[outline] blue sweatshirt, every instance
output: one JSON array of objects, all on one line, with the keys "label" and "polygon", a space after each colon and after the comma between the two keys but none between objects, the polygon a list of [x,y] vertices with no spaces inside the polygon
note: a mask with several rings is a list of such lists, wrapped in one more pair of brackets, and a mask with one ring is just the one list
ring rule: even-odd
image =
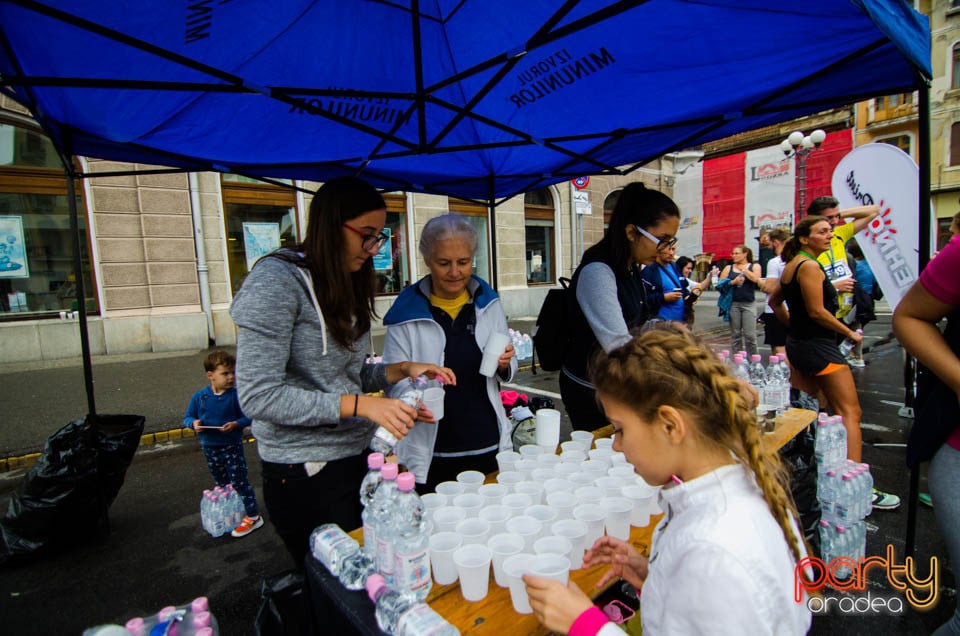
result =
[{"label": "blue sweatshirt", "polygon": [[243,414],[239,402],[236,388],[231,388],[218,395],[214,393],[211,387],[207,386],[197,392],[193,395],[187,408],[184,420],[184,427],[193,429],[193,421],[198,419],[206,426],[220,426],[235,420],[239,426],[231,432],[211,431],[200,431],[198,435],[202,446],[227,446],[242,443],[242,429],[251,424],[251,420]]}]

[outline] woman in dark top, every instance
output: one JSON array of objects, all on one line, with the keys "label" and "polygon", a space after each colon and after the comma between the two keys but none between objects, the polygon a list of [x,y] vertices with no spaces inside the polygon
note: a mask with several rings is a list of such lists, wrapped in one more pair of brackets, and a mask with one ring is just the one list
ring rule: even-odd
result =
[{"label": "woman in dark top", "polygon": [[731,252],[733,263],[725,267],[721,274],[721,279],[729,279],[733,291],[732,304],[729,312],[733,351],[746,351],[750,356],[758,353],[756,330],[757,316],[755,294],[762,276],[761,267],[753,262],[751,250],[745,245],[737,245]]},{"label": "woman in dark top", "polygon": [[[808,216],[797,225],[793,236],[786,244],[781,255],[786,264],[782,275],[780,288],[771,295],[770,304],[779,320],[788,325],[786,349],[791,368],[791,386],[815,396],[821,391],[837,414],[841,415],[847,432],[847,457],[860,463],[862,442],[860,427],[861,412],[853,376],[838,348],[836,334],[859,342],[862,338],[834,316],[839,305],[836,291],[817,260],[818,255],[829,249],[832,231],[829,221],[819,216]],[[783,304],[785,300],[789,308],[789,315]]]}]

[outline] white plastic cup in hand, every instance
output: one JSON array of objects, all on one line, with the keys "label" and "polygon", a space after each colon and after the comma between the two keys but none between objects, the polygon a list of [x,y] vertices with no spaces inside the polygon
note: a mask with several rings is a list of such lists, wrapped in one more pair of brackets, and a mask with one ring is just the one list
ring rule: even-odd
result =
[{"label": "white plastic cup in hand", "polygon": [[564,586],[568,582],[571,565],[569,559],[565,554],[551,553],[536,554],[532,565],[531,574],[541,577],[552,579],[561,582]]},{"label": "white plastic cup in hand", "polygon": [[546,452],[554,453],[559,442],[561,415],[557,409],[541,408],[536,412],[535,419],[535,437],[537,445],[545,449]]},{"label": "white plastic cup in hand", "polygon": [[462,537],[462,546],[476,544],[485,545],[490,533],[490,524],[485,520],[478,518],[466,518],[457,524],[455,532]]},{"label": "white plastic cup in hand", "polygon": [[570,437],[571,441],[580,442],[585,445],[584,451],[588,451],[592,448],[594,441],[594,436],[592,432],[588,431],[575,430],[571,432]]},{"label": "white plastic cup in hand", "polygon": [[595,503],[593,504],[581,504],[575,507],[573,511],[573,518],[580,521],[584,522],[587,527],[587,534],[585,538],[585,548],[588,549],[595,543],[595,541],[603,536],[606,516],[606,510],[600,505]]},{"label": "white plastic cup in hand", "polygon": [[425,407],[433,413],[434,420],[438,422],[444,417],[444,397],[445,393],[443,387],[430,387],[423,390],[422,401]]},{"label": "white plastic cup in hand", "polygon": [[509,586],[508,578],[503,568],[503,564],[507,558],[520,553],[523,549],[525,544],[523,538],[517,535],[503,532],[492,536],[488,539],[487,545],[492,553],[492,562],[494,574],[494,579],[497,585],[504,588]]},{"label": "white plastic cup in hand", "polygon": [[493,377],[498,368],[500,356],[504,354],[507,346],[511,341],[510,336],[503,333],[495,332],[490,334],[484,347],[479,372],[486,377]]},{"label": "white plastic cup in hand", "polygon": [[484,505],[484,498],[480,495],[476,493],[466,493],[455,496],[452,500],[452,505],[463,510],[467,518],[477,518],[480,510]]},{"label": "white plastic cup in hand", "polygon": [[506,528],[506,521],[514,515],[511,509],[502,505],[489,505],[480,510],[478,518],[487,521],[490,526],[490,536],[505,532]]},{"label": "white plastic cup in hand", "polygon": [[434,511],[433,518],[435,533],[448,532],[454,532],[458,523],[466,518],[466,512],[461,508],[454,506],[444,506]]},{"label": "white plastic cup in hand", "polygon": [[498,470],[500,473],[512,471],[516,470],[516,464],[521,458],[521,456],[518,452],[509,450],[500,452],[496,456],[498,466]]},{"label": "white plastic cup in hand", "polygon": [[457,579],[457,571],[453,559],[453,554],[462,544],[462,537],[455,532],[438,532],[429,538],[430,558],[434,581],[439,585],[448,585],[454,583]]},{"label": "white plastic cup in hand", "polygon": [[463,485],[463,493],[476,493],[484,482],[485,476],[482,472],[473,470],[459,472],[456,478],[457,482]]},{"label": "white plastic cup in hand", "polygon": [[507,520],[506,525],[506,531],[523,537],[525,543],[524,552],[532,552],[534,543],[540,536],[543,529],[543,524],[535,518],[525,515],[519,515]]},{"label": "white plastic cup in hand", "polygon": [[488,592],[489,576],[492,553],[486,545],[471,544],[462,546],[453,553],[453,559],[456,566],[462,595],[465,600],[473,602],[483,600]]},{"label": "white plastic cup in hand", "polygon": [[530,573],[536,556],[528,553],[521,553],[508,557],[503,564],[503,569],[507,578],[512,604],[515,611],[520,614],[531,614],[532,610],[526,590],[526,586],[521,577],[525,574]]},{"label": "white plastic cup in hand", "polygon": [[504,497],[510,492],[509,486],[499,483],[489,483],[481,485],[477,493],[484,499],[484,507],[488,507],[494,505],[499,505]]},{"label": "white plastic cup in hand", "polygon": [[629,540],[630,532],[630,517],[633,505],[631,501],[623,497],[609,497],[602,500],[601,504],[606,510],[607,514],[605,522],[606,535],[626,541]]},{"label": "white plastic cup in hand", "polygon": [[585,543],[587,532],[587,526],[584,522],[573,519],[564,519],[553,523],[550,528],[553,535],[566,538],[571,542],[571,550],[568,556],[570,560],[572,570],[580,569],[582,565],[584,553],[588,546]]}]

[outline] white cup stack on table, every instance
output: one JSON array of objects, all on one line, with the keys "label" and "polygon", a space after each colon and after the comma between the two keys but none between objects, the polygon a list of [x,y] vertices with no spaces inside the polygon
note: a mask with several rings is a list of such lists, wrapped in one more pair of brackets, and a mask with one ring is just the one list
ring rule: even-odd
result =
[{"label": "white cup stack on table", "polygon": [[547,453],[554,454],[559,443],[561,415],[557,409],[541,408],[535,414],[536,419],[535,424],[535,436],[537,444],[547,452]]},{"label": "white cup stack on table", "polygon": [[479,372],[486,377],[493,377],[497,370],[500,356],[503,355],[507,346],[511,340],[508,334],[493,332],[489,336],[483,350]]}]

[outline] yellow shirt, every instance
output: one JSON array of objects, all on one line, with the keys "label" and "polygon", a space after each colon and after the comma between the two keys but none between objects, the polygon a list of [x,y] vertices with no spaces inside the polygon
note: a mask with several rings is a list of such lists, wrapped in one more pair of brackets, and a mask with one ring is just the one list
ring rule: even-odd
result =
[{"label": "yellow shirt", "polygon": [[465,288],[460,295],[453,299],[446,299],[438,297],[431,293],[429,299],[431,304],[447,313],[453,319],[455,319],[464,305],[470,300],[470,294]]},{"label": "yellow shirt", "polygon": [[[830,249],[819,256],[818,261],[823,267],[830,282],[845,277],[853,276],[853,271],[848,262],[844,245],[855,235],[854,223],[851,221],[833,228],[833,236],[831,240]],[[849,292],[838,293],[839,307],[836,317],[840,320],[849,313],[853,306],[853,294]]]}]

